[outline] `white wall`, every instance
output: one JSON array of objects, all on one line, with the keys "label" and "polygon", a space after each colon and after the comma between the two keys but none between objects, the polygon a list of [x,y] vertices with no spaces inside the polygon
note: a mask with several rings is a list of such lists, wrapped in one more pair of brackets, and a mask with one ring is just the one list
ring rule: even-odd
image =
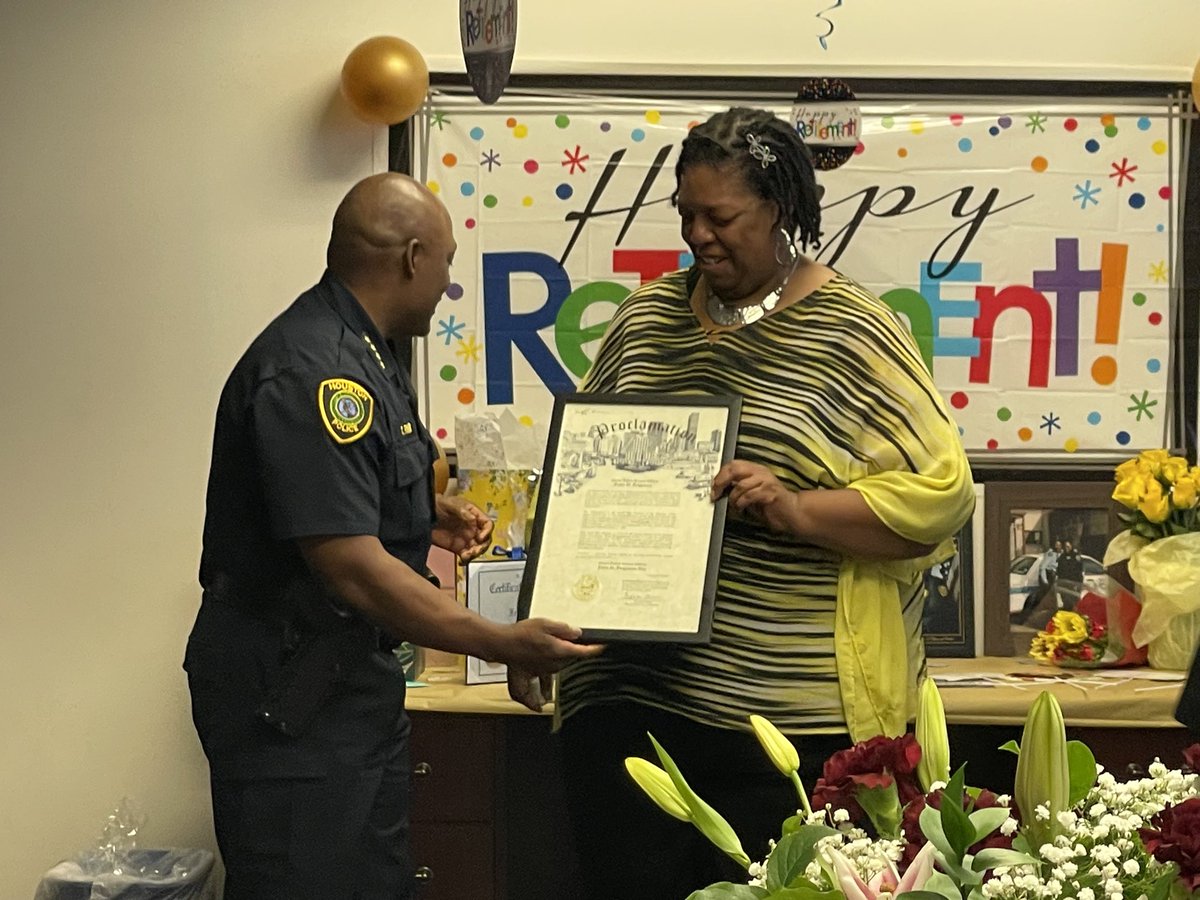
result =
[{"label": "white wall", "polygon": [[[434,69],[460,69],[454,2],[292,0],[6,0],[0,9],[0,675],[0,898],[31,897],[40,874],[58,859],[88,844],[113,805],[129,794],[149,813],[145,844],[212,846],[204,760],[193,735],[179,660],[198,597],[195,578],[212,416],[222,379],[246,343],[269,318],[320,275],[329,216],[348,184],[384,165],[386,134],[353,120],[335,93],[341,61],[358,41],[378,33],[401,35],[420,47]],[[1200,49],[1200,7],[1194,0],[965,3],[959,0],[845,0],[828,51],[818,48],[815,13],[829,2],[743,2],[743,19],[731,23],[728,3],[521,0],[518,71],[726,70],[876,75],[957,71],[967,75],[1187,79]]]}]

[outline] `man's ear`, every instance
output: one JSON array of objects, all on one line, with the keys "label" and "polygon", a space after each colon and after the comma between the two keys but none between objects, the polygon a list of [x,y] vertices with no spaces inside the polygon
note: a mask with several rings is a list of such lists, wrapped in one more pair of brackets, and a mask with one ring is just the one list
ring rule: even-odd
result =
[{"label": "man's ear", "polygon": [[419,239],[417,238],[411,238],[404,247],[401,263],[404,274],[406,278],[411,279],[415,277],[417,262],[417,256],[424,251]]}]

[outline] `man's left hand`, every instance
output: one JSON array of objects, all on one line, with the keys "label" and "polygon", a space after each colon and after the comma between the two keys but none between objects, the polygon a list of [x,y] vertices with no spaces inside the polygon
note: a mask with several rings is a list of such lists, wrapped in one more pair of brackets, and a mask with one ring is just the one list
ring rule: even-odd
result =
[{"label": "man's left hand", "polygon": [[437,520],[432,535],[432,541],[437,546],[455,553],[460,561],[464,563],[480,555],[490,544],[493,522],[476,506],[460,496],[436,495]]}]

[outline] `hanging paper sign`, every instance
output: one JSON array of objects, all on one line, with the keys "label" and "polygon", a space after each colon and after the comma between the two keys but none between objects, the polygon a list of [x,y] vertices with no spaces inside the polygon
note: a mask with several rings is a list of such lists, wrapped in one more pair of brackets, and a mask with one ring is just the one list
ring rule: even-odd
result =
[{"label": "hanging paper sign", "polygon": [[460,36],[468,78],[473,91],[479,99],[488,104],[496,102],[502,94],[508,82],[515,49],[517,14],[517,0],[460,0]]}]

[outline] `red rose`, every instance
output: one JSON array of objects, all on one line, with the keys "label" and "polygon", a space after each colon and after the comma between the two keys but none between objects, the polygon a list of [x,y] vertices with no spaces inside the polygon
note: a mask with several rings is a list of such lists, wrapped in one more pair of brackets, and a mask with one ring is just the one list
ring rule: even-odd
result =
[{"label": "red rose", "polygon": [[1177,805],[1168,807],[1151,818],[1151,827],[1138,829],[1147,851],[1159,862],[1174,862],[1180,866],[1180,880],[1191,892],[1200,887],[1200,797],[1192,797]]},{"label": "red rose", "polygon": [[1092,660],[1095,654],[1091,645],[1084,645],[1080,651],[1081,658],[1085,660]]},{"label": "red rose", "polygon": [[1184,764],[1194,773],[1200,773],[1200,742],[1190,746],[1183,751]]},{"label": "red rose", "polygon": [[922,795],[915,773],[922,753],[913,734],[909,733],[898,738],[876,737],[834,754],[825,762],[822,777],[817,781],[811,798],[813,807],[818,810],[828,805],[835,809],[844,809],[850,814],[852,821],[863,823],[866,816],[854,797],[859,786],[870,788],[886,788],[894,783],[902,806]]}]

